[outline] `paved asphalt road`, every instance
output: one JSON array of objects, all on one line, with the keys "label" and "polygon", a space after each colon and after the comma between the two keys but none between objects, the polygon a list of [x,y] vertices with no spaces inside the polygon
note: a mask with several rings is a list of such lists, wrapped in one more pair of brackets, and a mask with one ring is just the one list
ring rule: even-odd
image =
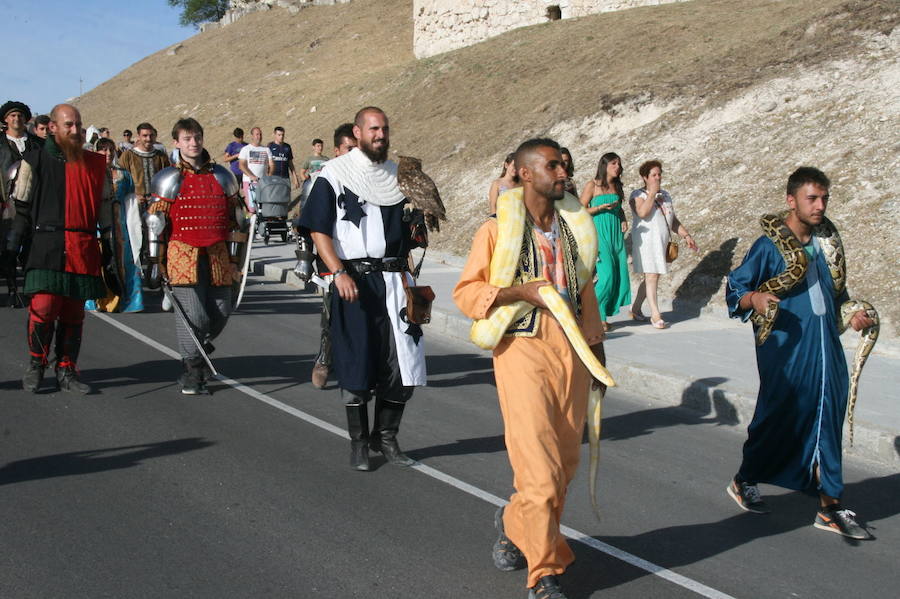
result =
[{"label": "paved asphalt road", "polygon": [[[100,317],[88,316],[81,363],[83,377],[100,391],[84,398],[48,391],[25,395],[19,381],[25,362],[24,311],[0,311],[0,598],[264,597],[525,598],[524,574],[496,572],[490,561],[494,499],[507,497],[512,487],[488,357],[465,344],[428,338],[429,387],[416,391],[399,437],[404,448],[424,465],[416,470],[385,466],[369,474],[348,469],[348,441],[334,433],[345,426],[337,389],[316,391],[308,382],[318,337],[318,299],[294,288],[255,279],[241,308],[217,343],[216,365],[234,385],[216,382],[212,397],[185,397],[175,387],[179,363]],[[583,466],[570,491],[564,522],[595,547],[574,542],[577,561],[562,578],[570,598],[605,597],[882,597],[896,594],[900,548],[900,475],[857,462],[846,463],[846,503],[870,523],[878,540],[858,544],[813,528],[814,498],[763,486],[775,513],[761,517],[740,512],[723,491],[738,462],[742,436],[681,408],[657,407],[617,389],[606,400],[601,480],[602,521],[595,520],[588,501],[585,442]],[[174,347],[173,316],[151,309],[150,313],[112,316],[115,321],[168,348]]]}]

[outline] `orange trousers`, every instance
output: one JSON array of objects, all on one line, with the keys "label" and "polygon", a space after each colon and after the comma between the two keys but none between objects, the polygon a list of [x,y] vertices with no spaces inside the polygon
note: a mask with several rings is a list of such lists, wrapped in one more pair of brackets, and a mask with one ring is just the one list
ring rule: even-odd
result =
[{"label": "orange trousers", "polygon": [[505,426],[505,441],[514,476],[514,492],[504,512],[505,533],[526,557],[528,565],[527,587],[533,587],[541,576],[562,573],[575,558],[559,528],[568,486],[578,467],[591,376],[575,353],[555,319],[543,309],[538,334],[531,338],[505,337],[495,349],[493,359],[500,406]]}]

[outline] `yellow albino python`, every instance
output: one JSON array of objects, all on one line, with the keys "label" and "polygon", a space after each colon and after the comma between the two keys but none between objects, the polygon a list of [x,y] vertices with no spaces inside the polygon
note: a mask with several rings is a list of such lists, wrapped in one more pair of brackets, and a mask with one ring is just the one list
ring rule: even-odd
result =
[{"label": "yellow albino python", "polygon": [[[508,287],[514,282],[526,223],[526,212],[521,187],[504,192],[497,200],[498,234],[491,261],[489,284],[499,287]],[[568,305],[551,284],[540,288],[539,292],[550,312],[559,323],[568,340],[593,377],[609,387],[617,385],[609,372],[598,360],[584,338]],[[583,285],[592,280],[590,265],[595,264],[597,252],[597,239],[592,219],[574,196],[567,193],[557,206],[560,215],[570,227],[578,248],[576,268],[578,282]],[[470,339],[482,349],[494,349],[513,322],[535,308],[531,304],[521,301],[492,309],[486,319],[475,320],[470,331]],[[592,505],[597,515],[596,486],[598,463],[603,391],[591,390],[588,400],[588,422],[590,446],[590,488]]]},{"label": "yellow albino python", "polygon": [[[777,214],[765,214],[759,221],[766,235],[775,245],[785,262],[785,271],[762,283],[756,291],[771,293],[781,297],[805,277],[808,266],[808,259],[799,241],[783,221],[788,211]],[[854,429],[854,413],[858,390],[858,384],[862,369],[878,338],[880,323],[878,313],[870,303],[860,300],[848,300],[841,305],[837,317],[838,333],[842,334],[847,328],[853,315],[862,309],[874,322],[873,326],[864,329],[852,363],[849,386],[847,411],[850,441],[852,446]],[[840,235],[831,221],[824,216],[822,223],[812,228],[813,236],[817,239],[832,278],[835,296],[843,293],[846,287],[846,260]],[[757,345],[763,345],[771,332],[779,310],[776,302],[770,302],[765,314],[753,313],[749,319],[758,326],[756,337]]]}]

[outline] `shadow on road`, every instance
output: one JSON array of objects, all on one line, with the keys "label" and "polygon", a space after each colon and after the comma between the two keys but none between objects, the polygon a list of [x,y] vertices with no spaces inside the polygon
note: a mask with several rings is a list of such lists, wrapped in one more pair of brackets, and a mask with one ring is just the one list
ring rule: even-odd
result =
[{"label": "shadow on road", "polygon": [[299,299],[312,298],[314,297],[297,290],[282,290],[263,291],[248,283],[248,288],[254,287],[254,292],[245,294],[237,311],[233,312],[232,317],[237,317],[243,314],[289,314],[296,315],[317,314],[321,312],[321,301],[296,301]]},{"label": "shadow on road", "polygon": [[[426,366],[428,374],[428,387],[445,388],[479,384],[484,384],[495,386],[495,381],[492,362],[491,358],[472,353],[433,356],[426,354]],[[438,379],[434,377],[444,374],[454,374],[460,373],[458,377]]]},{"label": "shadow on road", "polygon": [[145,460],[203,449],[215,444],[202,438],[193,437],[169,441],[50,455],[11,462],[0,468],[0,486],[4,485],[63,476],[81,475],[133,467],[141,464]]},{"label": "shadow on road", "polygon": [[695,380],[682,392],[681,403],[677,406],[670,406],[633,412],[603,419],[602,430],[602,440],[623,440],[649,434],[658,429],[678,425],[713,424],[726,425],[739,425],[737,411],[721,390],[713,388],[729,380],[724,377],[708,377]]},{"label": "shadow on road", "polygon": [[[619,441],[650,434],[655,430],[673,426],[704,424],[735,425],[739,423],[736,410],[721,390],[713,388],[727,381],[726,377],[710,377],[695,380],[683,391],[680,405],[645,410],[604,418],[602,425],[602,441]],[[419,460],[439,456],[500,452],[505,451],[503,435],[462,439],[449,443],[406,452],[413,458]],[[473,373],[447,381],[429,381],[429,387],[452,386],[483,382],[493,384],[493,372],[489,370],[483,373]],[[453,358],[470,359],[474,362],[483,361],[489,366],[490,360],[479,356],[462,354]],[[433,358],[438,365],[444,363],[449,356]],[[582,444],[588,444],[587,424],[582,439]],[[433,366],[429,363],[429,373]],[[477,380],[484,376],[487,380]]]},{"label": "shadow on road", "polygon": [[676,322],[699,317],[701,308],[709,303],[712,298],[718,293],[722,285],[723,279],[731,269],[732,262],[738,238],[734,237],[723,242],[718,249],[706,254],[691,271],[676,290],[673,299],[673,312],[665,318],[671,322]]},{"label": "shadow on road", "polygon": [[[773,511],[770,515],[763,517],[741,512],[720,521],[662,528],[631,536],[597,536],[596,539],[669,569],[690,565],[715,556],[757,539],[768,537],[811,526],[817,501],[804,492],[765,497]],[[577,558],[564,577],[567,592],[572,599],[586,599],[599,591],[618,586],[649,574],[643,570],[630,566],[578,543],[572,543]],[[900,492],[900,473],[882,477],[872,478],[846,485],[844,497],[861,518],[871,522],[895,516],[900,510],[896,497]],[[867,542],[840,538],[848,547]],[[724,502],[731,501],[725,496],[724,485],[721,494]],[[870,526],[870,532],[877,537],[877,530]]]},{"label": "shadow on road", "polygon": [[21,379],[12,380],[0,381],[0,390],[21,391],[23,388]]},{"label": "shadow on road", "polygon": [[[213,353],[212,360],[217,370],[225,376],[253,385],[282,385],[286,388],[309,382],[315,357],[313,354],[299,355],[295,354],[279,355],[256,355],[225,357],[217,357]],[[141,384],[174,384],[182,372],[181,361],[174,359],[164,359],[108,368],[96,368],[82,370],[81,379],[94,386],[101,393],[106,389]],[[14,384],[21,388],[21,383],[17,381]],[[0,388],[8,383],[2,381]]]},{"label": "shadow on road", "polygon": [[430,457],[476,454],[481,453],[493,453],[506,451],[503,434],[494,436],[479,437],[457,440],[451,443],[422,448],[405,452],[412,458],[420,461]]}]

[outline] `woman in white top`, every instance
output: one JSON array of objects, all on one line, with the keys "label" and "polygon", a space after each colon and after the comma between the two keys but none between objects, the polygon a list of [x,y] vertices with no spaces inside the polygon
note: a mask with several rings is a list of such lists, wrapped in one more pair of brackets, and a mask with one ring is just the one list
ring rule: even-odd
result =
[{"label": "woman in white top", "polygon": [[697,251],[698,247],[691,236],[675,214],[671,197],[668,192],[660,188],[662,173],[662,165],[658,160],[643,162],[638,170],[644,182],[644,187],[633,191],[629,200],[633,215],[632,228],[632,259],[635,273],[642,273],[644,278],[637,290],[631,310],[632,319],[639,321],[647,321],[641,310],[646,298],[650,308],[650,322],[655,328],[663,329],[669,326],[663,319],[659,310],[657,295],[659,276],[668,272],[666,257],[666,250],[670,237],[670,231],[674,231],[683,238],[690,249]]},{"label": "woman in white top", "polygon": [[516,171],[514,161],[515,153],[511,153],[506,156],[503,164],[500,177],[494,180],[491,185],[489,191],[489,214],[494,214],[496,211],[496,202],[499,195],[509,189],[516,187],[520,185]]}]

